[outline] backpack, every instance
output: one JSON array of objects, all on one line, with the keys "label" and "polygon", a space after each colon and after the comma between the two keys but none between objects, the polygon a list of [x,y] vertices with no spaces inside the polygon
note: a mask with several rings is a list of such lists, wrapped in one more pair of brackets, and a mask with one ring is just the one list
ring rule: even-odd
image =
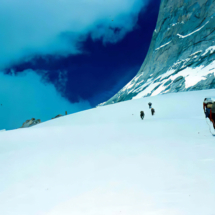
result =
[{"label": "backpack", "polygon": [[214,115],[215,113],[215,102],[213,102],[212,105],[211,111]]}]

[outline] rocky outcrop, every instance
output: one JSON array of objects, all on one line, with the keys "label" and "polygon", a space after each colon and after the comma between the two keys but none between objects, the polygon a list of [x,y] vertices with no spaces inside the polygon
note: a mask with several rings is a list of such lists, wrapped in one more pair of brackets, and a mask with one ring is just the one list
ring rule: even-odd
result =
[{"label": "rocky outcrop", "polygon": [[38,124],[42,122],[41,121],[40,119],[35,120],[37,119],[33,118],[29,120],[26,120],[20,128],[25,128],[33,126]]},{"label": "rocky outcrop", "polygon": [[53,119],[58,118],[64,116],[60,114],[58,114],[58,115],[52,118]]},{"label": "rocky outcrop", "polygon": [[[62,114],[58,114],[58,115],[52,118],[53,119],[58,118],[64,116]],[[67,115],[67,111],[65,111],[65,115]]]},{"label": "rocky outcrop", "polygon": [[[26,120],[20,128],[25,128],[33,126],[38,124],[42,122],[41,121],[40,119],[35,120],[37,119],[33,118],[29,120]],[[59,114],[58,115],[52,118],[53,119],[58,118],[64,115]],[[65,115],[67,115],[67,111],[65,111]]]},{"label": "rocky outcrop", "polygon": [[173,92],[209,89],[215,88],[215,4],[215,0],[162,0],[156,28],[153,34],[149,50],[144,62],[136,76],[121,90],[113,97],[102,105],[110,104],[134,98],[138,98]]}]

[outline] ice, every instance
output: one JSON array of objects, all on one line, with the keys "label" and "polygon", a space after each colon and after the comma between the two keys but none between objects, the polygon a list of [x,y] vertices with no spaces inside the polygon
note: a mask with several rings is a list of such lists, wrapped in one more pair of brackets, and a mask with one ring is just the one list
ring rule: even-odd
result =
[{"label": "ice", "polygon": [[145,96],[151,92],[155,87],[159,85],[159,83],[153,83],[149,85],[146,89],[142,91],[137,95],[133,98],[136,99],[138,99],[143,97],[144,96]]},{"label": "ice", "polygon": [[[182,76],[185,78],[185,87],[186,89],[195,85],[199,82],[206,79],[205,75],[206,76],[213,73],[214,73],[215,76],[215,61],[212,61],[209,65],[205,66],[202,65],[198,67],[194,68],[190,67],[186,67],[185,63],[183,66],[182,65],[183,70],[174,75],[172,74],[174,74],[176,70],[172,68],[178,65],[179,63],[184,62],[184,63],[188,62],[190,59],[191,58],[186,58],[188,59],[178,61],[173,65],[174,66],[167,71],[167,72],[157,77],[159,79],[160,77],[160,84],[163,84],[169,80],[170,80],[174,81],[177,77]],[[144,92],[140,92],[135,98],[140,98],[143,94],[144,96],[146,91],[148,93],[150,93],[157,85],[155,84],[153,85],[149,85],[144,91]],[[152,95],[156,95],[163,91],[166,88],[162,85],[152,93]],[[195,54],[202,52],[203,51],[199,51],[191,55],[194,59],[195,58]],[[212,51],[212,47],[211,49],[208,49],[208,51]]]},{"label": "ice", "polygon": [[126,86],[125,85],[121,91],[125,91],[130,89],[136,84],[138,85],[142,83],[143,81],[144,83],[144,79],[141,81],[140,81],[137,83],[137,81],[140,77],[142,75],[137,75],[139,76],[135,76]]},{"label": "ice", "polygon": [[130,83],[128,84],[127,84],[125,88],[128,89],[132,88],[134,84],[135,83]]},{"label": "ice", "polygon": [[190,55],[190,57],[192,57],[202,52],[202,50],[201,50],[199,51],[198,51]]},{"label": "ice", "polygon": [[162,85],[160,86],[153,92],[151,96],[154,96],[159,94],[164,90],[166,90],[164,89],[168,86],[164,86]]},{"label": "ice", "polygon": [[212,62],[212,63],[207,66],[202,66],[202,65],[198,67],[194,68],[188,67],[177,74],[171,77],[172,81],[173,80],[178,77],[181,76],[185,77],[185,88],[189,88],[189,87],[193,86],[202,80],[203,80],[207,79],[204,77],[207,76],[209,74],[214,73],[215,75],[215,61]]},{"label": "ice", "polygon": [[174,23],[169,27],[168,27],[167,31],[168,31],[172,28],[170,27],[173,27],[180,24],[184,24],[184,21],[180,22]]},{"label": "ice", "polygon": [[166,46],[172,42],[173,41],[170,41],[165,44],[155,49],[156,51]]},{"label": "ice", "polygon": [[211,47],[207,48],[205,52],[203,52],[205,53],[201,55],[204,56],[205,56],[209,51],[211,55],[212,54],[215,52],[215,46],[209,46]]},{"label": "ice", "polygon": [[206,26],[209,22],[208,20],[203,26],[196,30],[187,35],[183,35],[185,36],[178,34],[176,34],[180,37],[178,38],[182,38],[182,39],[190,36],[195,33],[199,31]]},{"label": "ice", "polygon": [[[215,90],[207,90],[203,91],[176,93],[143,98],[100,107],[55,119],[27,129],[19,129],[0,133],[0,211],[2,215],[108,215],[138,215],[142,214],[147,215],[212,215],[215,210],[215,159],[215,140],[210,131],[204,116],[202,105],[204,98],[215,96]],[[148,101],[155,109],[155,116],[151,116]],[[141,120],[139,114],[142,109],[145,113],[145,119]]]}]

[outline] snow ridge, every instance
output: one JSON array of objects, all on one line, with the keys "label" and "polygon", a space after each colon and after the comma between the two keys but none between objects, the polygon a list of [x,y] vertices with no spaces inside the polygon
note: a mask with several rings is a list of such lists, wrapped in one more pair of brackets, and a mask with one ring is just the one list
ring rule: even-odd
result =
[{"label": "snow ridge", "polygon": [[183,35],[185,36],[178,34],[176,35],[180,36],[178,37],[183,39],[190,36],[195,33],[199,31],[206,26],[209,22],[208,20],[203,26],[196,30],[187,35]]},{"label": "snow ridge", "polygon": [[166,43],[167,44],[162,45],[154,50],[156,50],[156,51],[166,46],[172,42],[173,41],[170,41]]}]

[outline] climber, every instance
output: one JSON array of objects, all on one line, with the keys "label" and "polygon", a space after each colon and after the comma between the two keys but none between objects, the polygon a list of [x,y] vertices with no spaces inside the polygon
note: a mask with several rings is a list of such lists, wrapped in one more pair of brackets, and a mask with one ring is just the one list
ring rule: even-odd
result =
[{"label": "climber", "polygon": [[144,112],[142,111],[140,111],[140,116],[143,121],[144,118]]},{"label": "climber", "polygon": [[209,119],[212,123],[215,130],[215,98],[205,98],[203,104],[203,108],[205,115],[206,118],[210,118]]},{"label": "climber", "polygon": [[150,101],[148,104],[149,106],[149,110],[151,108],[152,104]]},{"label": "climber", "polygon": [[205,98],[203,104],[203,108],[205,115],[205,117],[210,119],[211,121],[210,116],[210,111],[212,107],[212,99],[210,98]]},{"label": "climber", "polygon": [[213,101],[212,106],[210,110],[210,119],[213,124],[214,130],[215,128],[215,101],[214,103]]},{"label": "climber", "polygon": [[155,112],[154,108],[151,108],[151,113],[153,116]]}]

